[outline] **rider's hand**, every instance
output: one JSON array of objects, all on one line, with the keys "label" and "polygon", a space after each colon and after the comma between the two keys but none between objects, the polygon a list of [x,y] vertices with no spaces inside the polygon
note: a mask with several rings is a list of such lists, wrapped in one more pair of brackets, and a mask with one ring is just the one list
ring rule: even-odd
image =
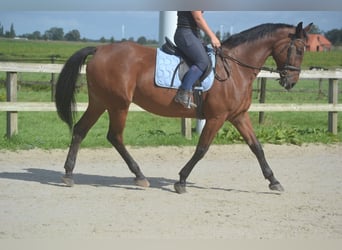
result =
[{"label": "rider's hand", "polygon": [[214,49],[217,49],[221,47],[221,43],[219,39],[215,36],[214,35],[211,39],[211,43]]}]

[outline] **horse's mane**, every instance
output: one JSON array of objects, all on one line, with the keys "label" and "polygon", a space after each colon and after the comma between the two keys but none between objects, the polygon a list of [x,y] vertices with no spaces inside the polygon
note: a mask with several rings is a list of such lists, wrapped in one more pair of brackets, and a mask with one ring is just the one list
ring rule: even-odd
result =
[{"label": "horse's mane", "polygon": [[232,48],[244,43],[251,42],[262,38],[266,36],[271,36],[277,29],[282,28],[291,28],[295,26],[279,23],[274,24],[272,23],[265,23],[267,24],[262,24],[246,30],[239,33],[233,35],[223,42],[222,44],[230,48]]}]

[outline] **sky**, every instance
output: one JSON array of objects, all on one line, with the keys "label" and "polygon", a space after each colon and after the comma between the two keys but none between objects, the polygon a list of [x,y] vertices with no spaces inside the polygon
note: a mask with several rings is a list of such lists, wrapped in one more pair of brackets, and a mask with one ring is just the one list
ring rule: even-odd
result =
[{"label": "sky", "polygon": [[[199,0],[195,1],[179,0],[127,0],[123,1],[105,0],[60,0],[56,1],[36,0],[0,0],[0,23],[8,31],[12,22],[17,35],[39,31],[43,34],[47,30],[53,27],[63,28],[65,34],[74,29],[79,30],[82,38],[97,39],[104,37],[108,39],[112,37],[116,40],[132,38],[136,39],[143,35],[148,39],[158,39],[160,10],[185,10],[200,7],[205,10],[204,15],[210,27],[215,31],[220,31],[232,33],[236,33],[263,23],[285,23],[295,25],[302,20],[305,26],[312,22],[323,31],[342,28],[342,4],[335,0],[325,0],[322,6],[322,1],[290,0],[285,1],[263,0],[241,0],[237,1],[225,0],[216,0],[204,1],[205,5],[201,4],[193,6],[192,3],[203,3]],[[171,1],[174,5],[169,5]]]}]

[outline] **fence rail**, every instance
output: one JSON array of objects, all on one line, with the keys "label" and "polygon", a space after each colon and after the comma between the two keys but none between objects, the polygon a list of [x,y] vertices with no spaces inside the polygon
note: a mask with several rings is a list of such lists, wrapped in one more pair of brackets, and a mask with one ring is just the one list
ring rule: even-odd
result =
[{"label": "fence rail", "polygon": [[[60,73],[63,66],[62,64],[49,64],[27,63],[0,62],[0,72],[6,72],[6,102],[0,102],[0,112],[4,111],[7,112],[7,137],[10,137],[14,134],[18,133],[18,129],[17,112],[38,111],[56,111],[55,104],[52,102],[17,102],[17,73],[20,72],[43,73]],[[329,79],[329,104],[268,104],[262,103],[256,104],[252,104],[249,111],[254,112],[261,112],[262,115],[264,111],[274,112],[328,112],[328,130],[337,135],[337,113],[342,111],[342,104],[338,104],[338,80],[342,78],[342,71],[330,71],[310,70],[310,71],[301,71],[300,79]],[[261,102],[263,102],[262,97],[264,94],[267,79],[279,78],[278,74],[262,71],[258,74],[258,78],[261,78]],[[186,137],[191,137],[191,125],[181,129]],[[77,103],[77,111],[83,111],[87,108],[87,103]],[[130,107],[130,111],[145,111],[136,105],[132,104]],[[82,67],[81,74],[85,74],[85,67]],[[190,124],[192,123],[182,121],[182,124]]]},{"label": "fence rail", "polygon": [[[337,105],[331,104],[270,104],[265,103],[261,104],[252,104],[248,111],[253,112],[262,112],[266,111],[273,112],[342,112],[342,104]],[[0,102],[0,111],[17,112],[45,112],[56,111],[55,103],[51,102]],[[81,112],[86,110],[88,103],[77,103],[76,110]],[[145,110],[133,103],[130,106],[129,111],[133,111],[137,112]]]}]

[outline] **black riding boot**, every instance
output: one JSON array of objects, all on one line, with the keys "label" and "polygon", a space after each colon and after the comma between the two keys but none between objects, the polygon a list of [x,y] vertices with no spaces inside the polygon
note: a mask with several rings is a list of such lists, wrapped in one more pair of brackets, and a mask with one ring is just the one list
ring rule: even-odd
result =
[{"label": "black riding boot", "polygon": [[196,108],[197,106],[196,104],[192,102],[192,93],[194,93],[190,90],[186,90],[179,88],[176,95],[174,99],[175,101],[176,102],[181,104],[186,108],[190,109],[192,108]]}]

